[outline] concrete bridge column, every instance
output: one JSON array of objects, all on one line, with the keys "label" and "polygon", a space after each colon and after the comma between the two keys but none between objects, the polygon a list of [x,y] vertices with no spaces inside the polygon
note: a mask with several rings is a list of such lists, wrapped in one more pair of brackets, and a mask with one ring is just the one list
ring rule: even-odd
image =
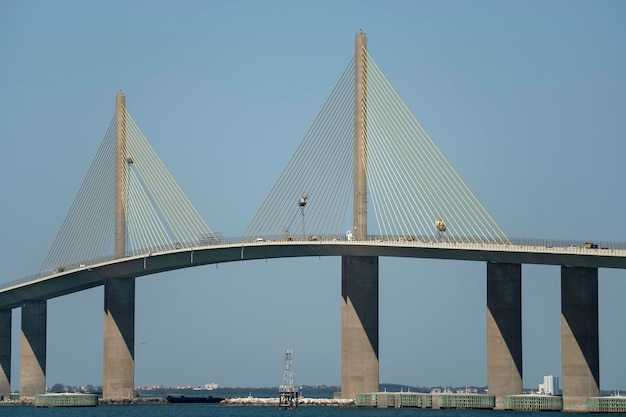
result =
[{"label": "concrete bridge column", "polygon": [[503,396],[521,394],[523,393],[522,371],[522,327],[521,304],[521,264],[493,263],[487,262],[487,340],[488,394],[496,397],[496,408],[503,408]]},{"label": "concrete bridge column", "polygon": [[10,385],[11,375],[11,343],[12,321],[12,310],[0,310],[0,400],[9,398],[11,389]]},{"label": "concrete bridge column", "polygon": [[[103,372],[103,399],[130,399],[134,397],[134,335],[135,313],[135,278],[112,278],[105,281],[104,312],[104,349]],[[126,177],[127,152],[126,147],[126,118],[125,114],[126,96],[121,90],[116,96],[116,155],[115,176],[116,180],[114,217],[115,221],[114,246],[114,255],[116,259],[121,259],[127,256],[126,249],[127,232],[126,227],[127,190]]]},{"label": "concrete bridge column", "polygon": [[105,284],[104,317],[104,350],[103,373],[103,399],[130,399],[134,397],[134,335],[135,313],[135,278],[117,278],[108,280]]},{"label": "concrete bridge column", "polygon": [[20,377],[20,398],[33,398],[38,394],[44,394],[46,391],[46,357],[47,301],[36,300],[38,301],[27,301],[22,305],[21,332],[21,354]]},{"label": "concrete bridge column", "polygon": [[598,321],[598,268],[569,267],[563,266],[561,270],[562,354],[562,375],[563,407],[564,411],[587,411],[586,403],[588,397],[599,397],[599,344]]},{"label": "concrete bridge column", "polygon": [[342,397],[354,399],[357,393],[370,392],[377,392],[379,388],[378,329],[378,257],[342,256],[342,304],[341,308],[342,320]]}]

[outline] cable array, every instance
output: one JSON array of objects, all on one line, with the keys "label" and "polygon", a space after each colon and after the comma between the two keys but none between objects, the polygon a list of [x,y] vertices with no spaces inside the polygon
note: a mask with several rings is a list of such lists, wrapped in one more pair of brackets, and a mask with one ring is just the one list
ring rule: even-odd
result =
[{"label": "cable array", "polygon": [[[126,154],[123,161],[126,195],[126,255],[130,256],[157,251],[170,250],[218,242],[217,238],[178,185],[125,108],[122,119],[125,126],[125,136]],[[116,130],[116,117],[114,116],[88,172],[52,246],[41,268],[40,273],[59,271],[95,261],[113,258],[115,208]]]},{"label": "cable array", "polygon": [[442,239],[449,241],[462,241],[507,243],[508,239],[438,148],[398,95],[369,54],[367,60],[367,167],[368,189],[374,209],[379,235],[387,237]]},{"label": "cable array", "polygon": [[197,211],[148,142],[128,112],[125,111],[127,143],[126,170],[127,196],[126,216],[127,228],[127,254],[131,256],[149,251],[178,249],[208,242],[216,242],[217,238]]},{"label": "cable array", "polygon": [[[391,239],[435,241],[509,243],[508,239],[460,177],[404,103],[369,54],[363,49],[365,63],[362,76],[365,81],[364,105],[365,152],[362,160],[357,162],[364,164],[367,178],[369,234]],[[316,235],[340,236],[343,230],[352,230],[352,219],[346,218],[352,207],[354,153],[354,58],[345,70],[326,103],[268,196],[244,233],[247,238],[310,238]],[[299,198],[307,196],[308,201],[304,207],[298,205]],[[301,229],[292,227],[299,220],[302,225]]]},{"label": "cable array", "polygon": [[296,239],[311,238],[315,235],[337,234],[345,227],[350,228],[351,220],[346,218],[347,208],[351,207],[350,198],[353,181],[352,177],[353,165],[352,147],[353,135],[353,106],[354,95],[353,86],[354,58],[343,73],[332,92],[276,183],[245,231],[244,236],[248,238]]},{"label": "cable array", "polygon": [[[388,239],[489,243],[509,243],[508,239],[453,168],[400,98],[367,51],[363,49],[365,64],[361,76],[365,81],[364,107],[365,151],[360,163],[364,164],[367,178],[369,233]],[[245,231],[244,238],[291,239],[313,239],[317,236],[341,236],[344,229],[352,230],[352,221],[347,214],[353,209],[354,173],[354,83],[355,61],[353,57],[283,172]],[[219,241],[173,178],[125,108],[123,114],[126,154],[123,161],[125,184],[126,256],[214,243]],[[58,271],[94,260],[113,258],[115,195],[116,121],[114,117],[56,239],[41,268],[41,272]]]},{"label": "cable array", "polygon": [[61,227],[40,269],[40,273],[49,273],[53,271],[62,271],[66,268],[84,263],[88,260],[108,257],[112,257],[113,249],[115,194],[115,148],[116,124],[113,118],[79,190]]}]

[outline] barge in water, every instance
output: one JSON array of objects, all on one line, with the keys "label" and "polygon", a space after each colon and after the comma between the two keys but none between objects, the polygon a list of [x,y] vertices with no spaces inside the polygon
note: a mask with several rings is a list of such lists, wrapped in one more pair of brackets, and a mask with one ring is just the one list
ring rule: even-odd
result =
[{"label": "barge in water", "polygon": [[205,397],[198,397],[194,396],[190,397],[187,397],[183,395],[179,396],[174,396],[168,395],[166,398],[168,403],[182,403],[186,404],[191,403],[215,403],[219,404],[225,398],[211,396]]}]

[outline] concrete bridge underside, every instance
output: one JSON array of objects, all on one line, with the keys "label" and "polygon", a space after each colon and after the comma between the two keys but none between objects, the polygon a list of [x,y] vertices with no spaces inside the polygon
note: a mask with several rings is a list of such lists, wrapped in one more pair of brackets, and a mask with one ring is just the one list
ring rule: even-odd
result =
[{"label": "concrete bridge underside", "polygon": [[[390,256],[449,259],[463,259],[487,262],[488,383],[490,392],[498,396],[519,394],[522,382],[521,331],[521,263],[571,265],[562,269],[562,332],[564,409],[579,409],[586,398],[599,395],[599,373],[597,307],[597,267],[626,268],[623,257],[588,257],[569,254],[556,254],[486,251],[346,243],[328,244],[319,243],[285,244],[269,242],[175,251],[103,263],[17,285],[0,291],[0,396],[7,396],[10,385],[11,308],[22,307],[22,349],[21,380],[23,395],[33,395],[45,391],[45,342],[46,300],[101,285],[112,280],[122,286],[134,286],[135,277],[188,267],[243,260],[305,256],[342,256],[342,384],[345,398],[353,398],[357,392],[377,391],[378,385],[378,256]],[[117,344],[125,347],[123,354],[108,365],[104,385],[109,384],[111,397],[123,397],[133,390],[134,356],[134,292],[118,306],[107,303],[108,309],[117,313],[104,335],[118,333]]]}]

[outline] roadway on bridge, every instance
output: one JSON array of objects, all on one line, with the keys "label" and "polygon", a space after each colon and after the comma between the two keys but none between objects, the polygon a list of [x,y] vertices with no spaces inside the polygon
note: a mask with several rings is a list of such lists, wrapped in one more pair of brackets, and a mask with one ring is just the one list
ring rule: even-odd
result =
[{"label": "roadway on bridge", "polygon": [[184,268],[238,261],[311,256],[370,256],[424,258],[522,264],[536,264],[579,267],[626,269],[626,249],[588,249],[576,247],[553,247],[467,243],[389,241],[380,239],[364,241],[321,240],[315,241],[259,241],[195,247],[154,253],[93,264],[85,264],[73,269],[40,277],[25,279],[6,284],[0,291],[0,309],[18,308],[26,300],[45,300],[99,286],[110,278],[139,277]]}]

